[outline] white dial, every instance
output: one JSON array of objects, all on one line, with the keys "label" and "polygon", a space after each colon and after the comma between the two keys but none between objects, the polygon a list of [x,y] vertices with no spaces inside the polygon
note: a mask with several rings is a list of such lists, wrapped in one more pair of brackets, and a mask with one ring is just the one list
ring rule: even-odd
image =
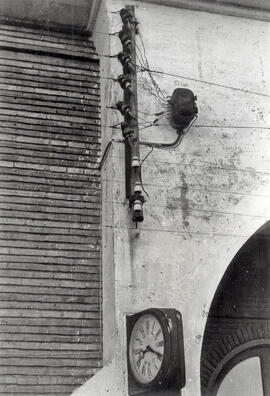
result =
[{"label": "white dial", "polygon": [[147,385],[153,381],[157,376],[160,370],[163,361],[164,351],[164,336],[162,328],[158,319],[153,314],[145,314],[137,319],[131,333],[129,348],[129,357],[131,370],[135,378],[139,383]]}]

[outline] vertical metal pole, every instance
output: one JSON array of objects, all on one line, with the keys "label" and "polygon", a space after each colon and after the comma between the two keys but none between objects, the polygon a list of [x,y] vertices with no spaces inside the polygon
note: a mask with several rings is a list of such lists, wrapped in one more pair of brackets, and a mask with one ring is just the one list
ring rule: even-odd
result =
[{"label": "vertical metal pole", "polygon": [[[129,200],[129,205],[132,210],[132,221],[139,222],[143,221],[143,208],[144,198],[142,194],[141,175],[140,161],[139,138],[137,99],[137,84],[136,61],[136,40],[137,22],[135,16],[135,11],[133,6],[127,6],[119,12],[123,21],[123,28],[119,35],[123,45],[123,52],[118,55],[123,67],[124,76],[119,76],[121,86],[124,90],[124,102],[118,102],[118,108],[124,116],[125,120],[123,133],[125,140],[125,160],[126,182],[126,196]],[[123,79],[127,78],[128,84],[122,83]]]},{"label": "vertical metal pole", "polygon": [[[130,12],[132,16],[131,29],[131,46],[130,53],[132,65],[135,71],[130,73],[131,87],[133,94],[127,96],[126,92],[124,98],[127,104],[128,102],[132,113],[135,117],[130,119],[130,125],[134,131],[132,136],[129,138],[129,142],[131,150],[130,155],[130,169],[131,173],[130,184],[130,190],[131,192],[129,197],[130,201],[130,205],[133,211],[133,221],[143,221],[142,212],[134,215],[134,205],[136,205],[136,197],[135,186],[141,185],[141,170],[140,166],[132,166],[132,162],[135,157],[140,162],[139,136],[138,119],[138,110],[137,87],[136,60],[136,35],[137,25],[135,15],[135,11],[134,6],[126,6],[126,9]],[[140,193],[140,201],[142,206],[144,199]]]},{"label": "vertical metal pole", "polygon": [[125,182],[126,194],[126,198],[129,199],[131,198],[132,191],[131,184],[131,161],[132,155],[131,150],[131,146],[129,142],[129,138],[127,137],[125,137]]}]

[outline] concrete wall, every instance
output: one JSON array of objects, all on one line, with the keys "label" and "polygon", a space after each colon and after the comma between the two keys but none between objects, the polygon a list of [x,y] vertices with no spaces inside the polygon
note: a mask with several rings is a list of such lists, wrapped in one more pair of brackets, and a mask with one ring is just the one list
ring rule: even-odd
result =
[{"label": "concrete wall", "polygon": [[[121,130],[106,128],[102,138],[107,141],[112,137],[114,141],[103,166],[103,261],[104,295],[104,364],[114,363],[75,395],[127,395],[125,315],[151,307],[169,307],[179,309],[183,314],[187,383],[182,392],[183,396],[200,395],[200,363],[201,345],[208,311],[215,291],[229,263],[246,240],[270,218],[269,189],[269,120],[270,71],[268,66],[270,58],[269,24],[265,22],[143,3],[134,2],[151,69],[165,72],[154,76],[165,96],[170,95],[176,87],[189,87],[198,97],[199,117],[177,149],[167,151],[156,148],[143,165],[142,176],[149,198],[145,204],[145,221],[134,228],[125,198],[124,171],[124,145],[119,142]],[[120,16],[112,12],[120,10],[126,3],[119,1],[106,1],[107,11],[102,7],[94,38],[99,54],[116,54],[121,48],[119,38],[105,34],[119,31],[121,27]],[[121,75],[121,67],[117,60],[101,57],[101,73],[103,88],[103,106],[110,106],[123,96],[117,84],[106,78]],[[149,77],[144,73],[138,73],[139,110],[151,114],[162,110],[153,97]],[[165,117],[160,120],[161,126],[142,130],[140,137],[142,141],[170,142],[174,140],[176,131],[168,126],[168,121]],[[114,112],[103,107],[102,125],[110,125],[121,120]],[[141,150],[142,159],[150,150],[142,145]],[[156,116],[138,114],[151,122]],[[110,23],[104,23],[104,14]]]}]

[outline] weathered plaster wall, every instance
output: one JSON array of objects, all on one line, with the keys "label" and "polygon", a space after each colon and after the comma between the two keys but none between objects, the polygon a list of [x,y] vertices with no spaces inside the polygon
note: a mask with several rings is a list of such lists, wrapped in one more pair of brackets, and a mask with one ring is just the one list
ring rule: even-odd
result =
[{"label": "weathered plaster wall", "polygon": [[86,28],[88,21],[90,15],[91,17],[95,7],[95,0],[1,0],[0,5],[0,15],[1,19],[17,20],[45,25],[47,28],[51,25],[56,25],[59,27],[57,28],[65,26],[69,30],[77,29],[82,30]]},{"label": "weathered plaster wall", "polygon": [[[208,311],[217,286],[231,260],[242,245],[270,216],[269,162],[270,146],[269,133],[270,57],[269,24],[265,22],[134,2],[151,69],[165,72],[154,76],[165,95],[171,95],[176,87],[189,87],[198,97],[199,117],[177,149],[168,151],[155,149],[143,165],[143,181],[150,198],[144,205],[145,221],[136,228],[131,221],[125,197],[124,174],[124,148],[122,143],[115,142],[106,159],[103,171],[103,256],[104,290],[104,348],[105,364],[114,359],[114,370],[122,375],[123,386],[119,394],[119,376],[112,375],[110,385],[105,388],[108,395],[127,395],[126,361],[125,315],[151,307],[172,307],[181,311],[183,316],[186,362],[187,383],[182,392],[183,396],[200,395],[200,362],[201,344]],[[150,80],[145,73],[138,73],[139,110],[152,114],[161,109],[151,94]],[[173,141],[176,132],[168,126],[166,117],[160,119],[161,126],[142,130],[141,140]],[[120,16],[112,12],[122,9],[126,2],[106,1],[110,24],[98,24],[95,32],[108,30],[112,33],[121,30]],[[103,78],[104,87],[103,106],[111,106],[123,94],[116,84]],[[121,67],[116,60],[101,57],[102,77],[115,77],[121,73]],[[102,393],[102,371],[98,381],[89,383],[79,395],[96,395],[97,389]],[[121,49],[118,37],[103,35],[110,44],[107,49],[113,55]],[[106,125],[122,120],[114,111],[106,109],[102,122]],[[121,131],[113,128],[113,139],[121,140]],[[150,150],[142,146],[141,153],[142,159]],[[155,117],[139,114],[151,122]],[[110,132],[107,128],[103,138],[107,141]]]}]

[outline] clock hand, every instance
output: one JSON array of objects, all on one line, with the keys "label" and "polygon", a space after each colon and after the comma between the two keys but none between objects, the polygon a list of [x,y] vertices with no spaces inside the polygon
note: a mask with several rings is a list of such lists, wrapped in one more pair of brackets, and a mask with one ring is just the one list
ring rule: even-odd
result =
[{"label": "clock hand", "polygon": [[139,359],[137,360],[142,360],[144,358],[145,354],[147,351],[147,346],[145,350],[141,349],[137,349],[135,352],[135,355],[139,355]]},{"label": "clock hand", "polygon": [[147,347],[145,350],[141,350],[136,353],[136,354],[140,354],[139,355],[137,362],[138,367],[140,367],[141,362],[144,358],[145,355],[147,351]]},{"label": "clock hand", "polygon": [[155,354],[159,357],[162,358],[163,356],[160,352],[153,350],[151,346],[149,344],[146,348],[146,352],[151,352]]}]

